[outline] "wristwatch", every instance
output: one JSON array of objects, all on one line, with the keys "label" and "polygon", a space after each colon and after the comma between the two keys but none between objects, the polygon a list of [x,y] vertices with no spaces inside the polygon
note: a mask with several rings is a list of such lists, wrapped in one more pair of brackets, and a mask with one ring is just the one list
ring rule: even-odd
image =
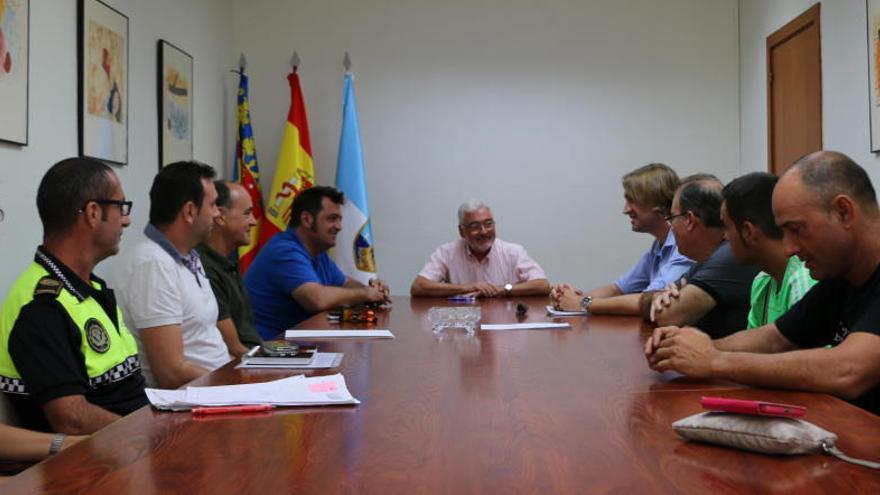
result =
[{"label": "wristwatch", "polygon": [[513,286],[511,283],[508,283],[504,285],[504,287],[505,295],[508,297],[512,296],[512,292]]},{"label": "wristwatch", "polygon": [[55,455],[60,451],[66,436],[64,433],[57,433],[52,439],[48,453],[49,456]]},{"label": "wristwatch", "polygon": [[589,312],[589,309],[593,301],[593,297],[591,296],[586,296],[582,298],[580,305],[581,310],[584,311]]}]

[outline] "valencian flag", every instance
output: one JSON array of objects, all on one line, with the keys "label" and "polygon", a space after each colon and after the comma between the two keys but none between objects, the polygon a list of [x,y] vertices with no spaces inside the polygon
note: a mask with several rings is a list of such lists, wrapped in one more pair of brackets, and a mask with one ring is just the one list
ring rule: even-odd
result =
[{"label": "valencian flag", "polygon": [[315,178],[307,117],[298,75],[295,68],[287,77],[291,92],[291,102],[281,144],[271,191],[266,208],[266,217],[261,234],[261,241],[265,242],[276,233],[285,231],[290,220],[293,200],[301,191],[314,185]]},{"label": "valencian flag", "polygon": [[238,133],[236,143],[236,165],[233,172],[234,180],[238,181],[250,195],[253,205],[253,214],[258,224],[250,232],[250,243],[239,248],[238,253],[241,274],[244,274],[262,245],[260,234],[261,228],[264,222],[264,215],[259,171],[249,108],[248,91],[248,78],[244,72],[244,67],[239,68],[240,81],[237,98],[238,118]]},{"label": "valencian flag", "polygon": [[369,215],[362,149],[361,145],[353,81],[354,77],[349,71],[345,75],[343,98],[343,115],[342,128],[339,146],[336,176],[336,187],[344,193],[347,199],[342,209],[342,230],[338,233],[339,240],[334,249],[333,256],[342,271],[348,276],[365,284],[376,275],[376,268],[373,249],[373,240]]}]

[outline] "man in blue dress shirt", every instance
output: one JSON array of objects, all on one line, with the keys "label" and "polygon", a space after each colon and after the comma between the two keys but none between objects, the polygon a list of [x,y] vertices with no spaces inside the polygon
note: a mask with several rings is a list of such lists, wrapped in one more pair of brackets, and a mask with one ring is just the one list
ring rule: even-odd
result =
[{"label": "man in blue dress shirt", "polygon": [[622,178],[625,200],[623,213],[629,217],[633,232],[650,233],[655,239],[650,248],[633,267],[612,284],[600,287],[586,293],[567,284],[559,284],[551,290],[551,298],[556,309],[571,311],[586,310],[594,314],[640,315],[640,297],[642,292],[663,290],[668,284],[679,280],[695,262],[679,253],[674,235],[666,218],[670,210],[674,194],[679,182],[676,172],[664,164],[653,163],[636,169]]},{"label": "man in blue dress shirt", "polygon": [[244,277],[244,283],[252,302],[255,324],[262,338],[271,339],[315,313],[340,306],[373,302],[380,303],[389,301],[389,290],[383,281],[374,279],[366,286],[344,274],[326,252],[336,244],[336,237],[342,227],[341,205],[345,202],[343,193],[331,187],[316,186],[301,192],[293,202],[291,221],[287,231],[274,235],[260,251]]}]

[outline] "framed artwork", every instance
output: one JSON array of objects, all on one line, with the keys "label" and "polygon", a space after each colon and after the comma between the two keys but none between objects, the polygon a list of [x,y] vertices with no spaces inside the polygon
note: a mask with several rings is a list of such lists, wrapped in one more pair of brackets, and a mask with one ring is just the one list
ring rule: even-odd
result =
[{"label": "framed artwork", "polygon": [[128,17],[98,0],[79,0],[78,17],[79,143],[79,155],[93,157],[110,163],[123,164],[128,163],[129,83],[129,34]]},{"label": "framed artwork", "polygon": [[29,66],[29,0],[0,0],[0,107],[2,114],[0,121],[0,140],[27,146],[28,136],[28,88]]},{"label": "framed artwork", "polygon": [[869,106],[871,142],[870,147],[872,152],[880,151],[880,0],[867,0],[868,59],[869,73]]},{"label": "framed artwork", "polygon": [[192,132],[193,118],[193,57],[165,40],[158,40],[158,89],[159,141],[159,168],[177,161],[193,159],[193,136]]}]

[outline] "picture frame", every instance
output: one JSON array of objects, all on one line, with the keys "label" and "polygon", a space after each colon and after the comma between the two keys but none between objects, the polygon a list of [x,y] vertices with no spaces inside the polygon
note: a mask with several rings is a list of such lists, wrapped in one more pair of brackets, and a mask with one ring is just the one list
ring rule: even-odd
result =
[{"label": "picture frame", "polygon": [[0,0],[0,108],[3,116],[0,120],[0,141],[26,146],[28,142],[29,80],[29,29],[30,0]]},{"label": "picture frame", "polygon": [[116,164],[123,165],[128,163],[129,91],[129,20],[127,16],[98,0],[79,0],[78,7],[78,130],[79,154]]},{"label": "picture frame", "polygon": [[158,71],[157,76],[158,105],[159,169],[176,161],[193,160],[193,59],[191,55],[167,41],[159,39],[157,46]]},{"label": "picture frame", "polygon": [[875,152],[880,151],[880,0],[866,0],[867,22],[868,63],[869,89],[869,112],[870,134],[870,151]]}]

